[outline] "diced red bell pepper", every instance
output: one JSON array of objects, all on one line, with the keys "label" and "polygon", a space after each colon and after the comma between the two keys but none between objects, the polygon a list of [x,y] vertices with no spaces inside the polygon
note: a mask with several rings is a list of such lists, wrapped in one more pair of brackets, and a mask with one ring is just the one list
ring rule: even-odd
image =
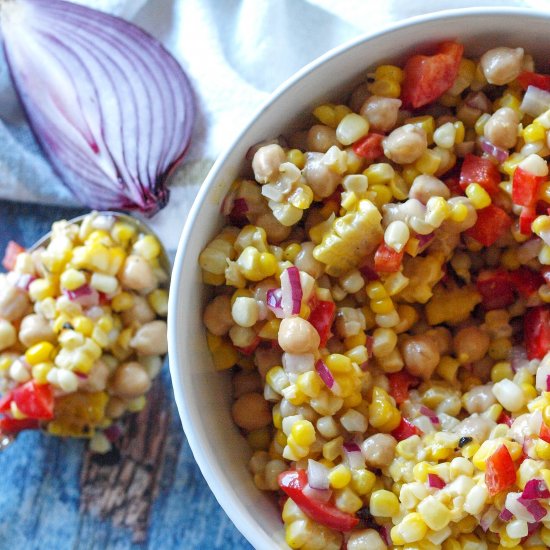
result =
[{"label": "diced red bell pepper", "polygon": [[541,425],[541,427],[539,435],[540,438],[548,443],[550,443],[550,428],[543,422]]},{"label": "diced red bell pepper", "polygon": [[513,289],[513,285],[509,273],[502,269],[494,270],[481,270],[476,281],[476,287],[482,297],[482,305],[488,310],[505,308],[513,303],[515,299]]},{"label": "diced red bell pepper", "polygon": [[514,485],[516,481],[516,470],[514,462],[506,446],[502,445],[487,459],[486,466],[485,479],[486,485],[490,495],[493,496]]},{"label": "diced red bell pepper", "polygon": [[397,404],[400,404],[407,400],[409,396],[409,391],[411,387],[416,387],[421,381],[404,369],[398,372],[387,374],[389,385],[389,393],[395,400]]},{"label": "diced red bell pepper", "polygon": [[402,417],[400,423],[391,433],[392,436],[399,441],[404,440],[414,435],[418,435],[421,436],[423,432],[417,427],[408,420]]},{"label": "diced red bell pepper", "polygon": [[314,327],[317,331],[320,337],[320,347],[324,347],[331,334],[331,328],[335,318],[336,306],[334,302],[328,301],[317,301],[311,311],[308,320]]},{"label": "diced red bell pepper", "polygon": [[539,287],[545,283],[543,276],[538,272],[530,269],[522,265],[521,267],[509,273],[510,279],[515,288],[523,297],[528,298],[538,291]]},{"label": "diced red bell pepper", "polygon": [[537,216],[536,209],[534,206],[526,206],[522,208],[519,218],[519,230],[521,234],[526,235],[532,235],[532,224]]},{"label": "diced red bell pepper", "polygon": [[335,505],[315,500],[303,493],[308,481],[306,470],[300,469],[298,470],[289,470],[281,473],[278,478],[278,483],[283,492],[287,494],[306,515],[316,522],[332,529],[342,532],[351,531],[359,522],[359,518],[353,515],[339,510]]},{"label": "diced red bell pepper", "polygon": [[229,214],[229,219],[232,225],[239,227],[243,227],[250,222],[248,220],[246,214],[249,210],[248,204],[244,198],[234,198],[233,205]]},{"label": "diced red bell pepper", "polygon": [[397,252],[392,248],[388,246],[383,242],[382,242],[376,251],[374,258],[374,267],[377,272],[387,273],[391,273],[399,271],[402,261],[404,253],[404,250]]},{"label": "diced red bell pepper", "polygon": [[517,78],[518,82],[523,89],[527,90],[528,86],[534,86],[540,89],[550,92],[550,75],[548,75],[527,71],[523,71]]},{"label": "diced red bell pepper", "polygon": [[487,158],[483,158],[469,153],[465,157],[461,168],[459,184],[464,192],[469,184],[475,182],[485,189],[488,194],[492,196],[496,195],[499,191],[499,185],[501,177],[497,167],[492,161]]},{"label": "diced red bell pepper", "polygon": [[550,284],[550,266],[543,266],[543,268],[541,270],[541,274],[544,279],[546,283],[546,284]]},{"label": "diced red bell pepper", "polygon": [[3,395],[0,399],[0,413],[10,412],[11,408],[11,404],[13,400],[13,393],[10,391]]},{"label": "diced red bell pepper", "polygon": [[460,185],[459,176],[452,176],[443,180],[445,184],[450,190],[452,196],[459,196],[464,194],[462,187]]},{"label": "diced red bell pepper", "polygon": [[536,203],[541,185],[548,179],[544,176],[536,176],[519,166],[515,169],[512,181],[512,200],[515,204],[528,207],[532,206]]},{"label": "diced red bell pepper", "polygon": [[463,52],[463,45],[452,42],[445,42],[439,45],[436,55],[413,55],[407,61],[404,68],[404,79],[402,85],[401,99],[405,108],[418,108],[436,100],[452,86],[457,76]]},{"label": "diced red bell pepper", "polygon": [[468,235],[487,247],[492,245],[501,237],[505,234],[512,224],[512,220],[505,211],[492,204],[487,207],[477,211],[477,219],[476,224],[465,232]]},{"label": "diced red bell pepper", "polygon": [[368,160],[373,160],[383,155],[382,140],[386,137],[382,134],[374,132],[370,132],[364,137],[355,142],[352,147],[353,150],[357,156],[364,158]]},{"label": "diced red bell pepper", "polygon": [[529,309],[524,317],[524,337],[528,360],[537,359],[542,359],[550,349],[550,306],[539,306]]},{"label": "diced red bell pepper", "polygon": [[511,427],[513,420],[510,416],[503,411],[502,411],[497,420],[498,425],[499,424],[505,424],[509,427]]},{"label": "diced red bell pepper", "polygon": [[10,435],[14,435],[22,431],[26,430],[39,429],[39,421],[35,419],[28,418],[20,420],[5,416],[5,417],[0,418],[0,434]]},{"label": "diced red bell pepper", "polygon": [[38,384],[33,380],[15,388],[12,392],[13,400],[21,412],[30,418],[42,420],[48,420],[54,418],[54,394],[51,385],[47,384]]},{"label": "diced red bell pepper", "polygon": [[10,271],[15,268],[16,259],[19,254],[25,251],[23,247],[14,241],[9,241],[5,251],[4,256],[2,262],[3,267],[7,270]]}]

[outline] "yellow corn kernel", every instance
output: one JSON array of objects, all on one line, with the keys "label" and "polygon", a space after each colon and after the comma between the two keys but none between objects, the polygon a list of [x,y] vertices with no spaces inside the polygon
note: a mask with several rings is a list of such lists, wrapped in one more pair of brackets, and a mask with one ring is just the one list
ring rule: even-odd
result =
[{"label": "yellow corn kernel", "polygon": [[366,287],[366,293],[368,297],[372,300],[382,300],[388,296],[387,292],[382,282],[378,281],[373,281],[368,283]]},{"label": "yellow corn kernel", "polygon": [[453,384],[456,380],[456,376],[460,363],[458,360],[450,356],[444,356],[440,358],[440,362],[435,371],[445,380]]},{"label": "yellow corn kernel", "polygon": [[339,456],[342,451],[343,437],[340,436],[324,444],[322,452],[324,458],[328,460],[333,461]]},{"label": "yellow corn kernel", "polygon": [[164,317],[168,314],[168,292],[164,289],[156,289],[148,295],[147,299],[150,305],[157,315]]},{"label": "yellow corn kernel", "polygon": [[212,352],[212,356],[215,368],[218,370],[226,370],[232,367],[237,363],[238,357],[238,353],[234,347],[230,344],[226,342],[222,341],[218,347]]},{"label": "yellow corn kernel", "polygon": [[391,313],[395,308],[392,299],[388,297],[378,300],[374,300],[370,302],[370,307],[373,312],[377,314],[386,314]]},{"label": "yellow corn kernel", "polygon": [[284,249],[283,254],[283,258],[284,260],[293,262],[298,254],[301,252],[301,248],[300,244],[296,243],[291,243]]},{"label": "yellow corn kernel", "polygon": [[[415,511],[406,515],[397,526],[398,532],[406,543],[421,541],[427,535],[428,528],[421,515]],[[393,528],[392,530],[392,540],[393,538]]]},{"label": "yellow corn kernel", "polygon": [[280,323],[280,319],[273,319],[273,320],[266,322],[261,329],[258,334],[260,338],[265,339],[273,340],[277,340]]},{"label": "yellow corn kernel", "polygon": [[400,67],[393,65],[386,64],[378,66],[375,70],[374,76],[375,80],[386,79],[393,80],[399,83],[402,83],[404,78],[404,72]]},{"label": "yellow corn kernel", "polygon": [[395,172],[393,168],[390,164],[386,163],[376,163],[370,165],[363,173],[367,176],[368,180],[370,186],[378,184],[386,184],[390,182],[394,176]]},{"label": "yellow corn kernel", "polygon": [[393,98],[399,98],[401,91],[401,87],[398,81],[386,78],[376,80],[372,83],[368,85],[368,89],[371,94],[384,97]]},{"label": "yellow corn kernel", "polygon": [[445,528],[451,520],[451,511],[443,504],[433,496],[428,496],[418,505],[417,509],[424,521],[430,529],[437,531]]},{"label": "yellow corn kernel", "polygon": [[526,143],[531,143],[544,140],[546,137],[546,130],[542,124],[539,121],[535,120],[533,122],[525,127],[522,132],[522,137]]},{"label": "yellow corn kernel", "polygon": [[535,447],[536,454],[539,459],[544,460],[550,460],[550,444],[545,441],[541,439],[539,439],[536,444]]},{"label": "yellow corn kernel", "polygon": [[38,278],[31,282],[29,286],[29,296],[33,302],[41,301],[47,298],[52,297],[56,295],[54,284],[50,280],[42,278]]},{"label": "yellow corn kernel", "polygon": [[368,361],[369,357],[368,351],[365,345],[359,345],[348,350],[345,354],[351,361],[356,363],[360,365]]},{"label": "yellow corn kernel", "polygon": [[483,113],[477,120],[474,126],[475,131],[478,136],[482,136],[484,133],[484,129],[485,125],[491,117],[492,116],[488,113]]},{"label": "yellow corn kernel", "polygon": [[152,260],[156,258],[160,255],[161,250],[161,246],[155,236],[149,234],[143,236],[136,241],[133,246],[133,250],[143,257],[147,260]]},{"label": "yellow corn kernel", "polygon": [[308,371],[299,375],[296,381],[296,386],[301,392],[309,397],[316,397],[320,394],[322,387],[322,382],[320,378],[316,372],[312,371]]},{"label": "yellow corn kernel", "polygon": [[332,469],[329,473],[329,482],[331,487],[335,489],[341,489],[347,486],[350,482],[352,477],[350,469],[346,465],[340,464]]},{"label": "yellow corn kernel", "polygon": [[403,167],[401,174],[404,180],[409,186],[413,184],[414,179],[421,173],[416,168],[414,165],[407,165]]},{"label": "yellow corn kernel", "polygon": [[495,383],[500,381],[504,379],[513,379],[514,373],[510,363],[508,362],[498,362],[492,367],[491,372],[491,380]]},{"label": "yellow corn kernel", "polygon": [[376,480],[376,477],[374,473],[364,468],[356,470],[357,469],[352,470],[352,474],[351,485],[354,491],[360,495],[365,495],[371,492]]},{"label": "yellow corn kernel", "polygon": [[220,286],[225,284],[226,280],[224,274],[218,274],[210,273],[202,270],[202,280],[204,284],[214,286]]},{"label": "yellow corn kernel", "polygon": [[401,415],[399,411],[392,403],[386,391],[381,388],[375,386],[373,390],[373,399],[369,407],[369,421],[372,426],[386,433],[395,429],[401,420]]},{"label": "yellow corn kernel", "polygon": [[338,354],[332,354],[325,358],[325,363],[333,373],[348,373],[352,371],[352,365],[350,359],[344,355]]},{"label": "yellow corn kernel", "polygon": [[120,244],[126,246],[129,241],[133,239],[136,235],[136,228],[132,224],[120,221],[117,221],[113,226],[111,230],[111,236],[115,242]]},{"label": "yellow corn kernel", "polygon": [[305,165],[305,156],[303,152],[298,149],[292,149],[287,152],[287,161],[292,163],[300,169],[303,169]]},{"label": "yellow corn kernel", "polygon": [[396,200],[403,201],[407,199],[409,191],[410,185],[403,177],[396,174],[389,183],[389,187],[391,191],[393,196]]},{"label": "yellow corn kernel", "polygon": [[[415,480],[425,484],[428,478],[428,474],[432,473],[430,463],[423,461],[416,464],[413,468],[413,475]],[[412,449],[414,453],[409,453],[412,459],[416,458],[416,446]],[[401,444],[406,442],[407,440],[399,442],[398,446]],[[404,457],[407,458],[407,456]]]},{"label": "yellow corn kernel", "polygon": [[60,277],[60,282],[62,287],[68,290],[74,290],[82,286],[87,282],[85,274],[81,271],[77,270],[73,268],[69,268],[62,273]]},{"label": "yellow corn kernel", "polygon": [[384,205],[388,203],[392,200],[392,194],[391,190],[388,186],[381,184],[374,184],[369,187],[367,194],[371,196],[372,202],[374,202],[379,209]]},{"label": "yellow corn kernel", "polygon": [[33,366],[41,363],[49,361],[52,357],[55,347],[49,342],[44,341],[34,345],[28,349],[25,353],[25,359],[28,364]]},{"label": "yellow corn kernel", "polygon": [[470,183],[467,187],[465,191],[466,195],[470,200],[475,209],[477,210],[485,208],[491,204],[491,198],[482,186],[477,183]]},{"label": "yellow corn kernel", "polygon": [[299,420],[292,425],[291,434],[297,444],[301,446],[308,446],[312,444],[316,439],[314,426],[310,421],[306,420]]},{"label": "yellow corn kernel", "polygon": [[393,492],[386,490],[378,490],[371,493],[369,508],[372,515],[376,517],[386,517],[390,518],[396,516],[399,512],[399,501]]},{"label": "yellow corn kernel", "polygon": [[48,383],[47,376],[50,371],[54,365],[50,362],[45,362],[36,364],[32,368],[32,376],[38,384],[44,384]]},{"label": "yellow corn kernel", "polygon": [[432,150],[428,149],[422,155],[415,163],[415,168],[420,172],[424,174],[432,175],[436,173],[440,165],[441,160],[439,156]]},{"label": "yellow corn kernel", "polygon": [[366,341],[367,341],[367,337],[366,333],[362,332],[359,334],[345,338],[344,343],[347,350],[360,346],[365,345]]},{"label": "yellow corn kernel", "polygon": [[428,140],[428,144],[431,144],[433,140],[433,134],[435,130],[435,122],[433,116],[429,115],[425,115],[416,117],[409,118],[404,121],[405,124],[412,124],[424,130],[426,134]]}]

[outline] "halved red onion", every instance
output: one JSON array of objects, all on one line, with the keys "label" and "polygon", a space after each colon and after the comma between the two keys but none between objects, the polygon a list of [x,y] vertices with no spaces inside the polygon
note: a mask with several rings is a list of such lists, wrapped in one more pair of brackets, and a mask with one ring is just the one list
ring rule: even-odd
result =
[{"label": "halved red onion", "polygon": [[543,479],[530,479],[526,484],[522,494],[521,498],[527,500],[545,498],[550,498],[550,491],[547,486]]},{"label": "halved red onion", "polygon": [[74,290],[63,289],[63,293],[72,301],[79,303],[83,307],[91,307],[98,306],[99,302],[99,295],[98,291],[93,288],[88,284],[85,284],[80,287]]},{"label": "halved red onion", "polygon": [[536,500],[532,499],[526,499],[521,497],[517,499],[519,504],[523,505],[532,517],[535,522],[542,520],[547,514],[547,510]]},{"label": "halved red onion", "polygon": [[315,369],[318,374],[322,380],[329,389],[332,389],[335,383],[334,377],[328,367],[323,361],[324,360],[320,359],[315,363]]},{"label": "halved red onion", "polygon": [[314,460],[310,459],[308,461],[307,475],[308,473],[308,482],[309,486],[313,489],[320,490],[325,490],[330,488],[329,480],[329,476],[330,470],[324,465]]},{"label": "halved red onion", "polygon": [[14,0],[2,3],[1,27],[5,52],[11,75],[34,133],[61,179],[82,202],[91,208],[139,210],[150,216],[166,205],[169,195],[165,181],[187,151],[194,115],[193,97],[188,79],[179,64],[156,39],[128,22],[95,10],[61,0]]},{"label": "halved red onion", "polygon": [[326,503],[329,501],[332,495],[332,490],[328,489],[317,489],[313,488],[310,484],[306,484],[303,490],[303,494],[309,498],[319,502]]},{"label": "halved red onion", "polygon": [[484,512],[480,520],[480,526],[485,533],[496,519],[499,515],[498,509],[492,505],[490,505],[486,512]]},{"label": "halved red onion", "polygon": [[303,294],[300,279],[300,272],[296,267],[292,266],[283,271],[280,277],[281,283],[281,289],[282,293],[281,298],[281,306],[285,317],[297,314],[300,312]]},{"label": "halved red onion", "polygon": [[440,477],[436,474],[428,474],[428,486],[432,488],[436,488],[441,489],[445,487],[446,485],[445,481]]},{"label": "halved red onion", "polygon": [[343,443],[343,448],[345,452],[347,461],[350,468],[355,469],[365,468],[365,459],[358,444],[352,441]]},{"label": "halved red onion", "polygon": [[268,289],[266,296],[266,303],[268,308],[274,313],[277,318],[283,318],[284,314],[281,305],[281,300],[282,294],[281,289]]},{"label": "halved red onion", "polygon": [[509,155],[508,151],[498,147],[484,137],[480,137],[479,141],[481,149],[487,154],[492,157],[500,163],[503,163],[507,159]]},{"label": "halved red onion", "polygon": [[440,421],[436,413],[431,409],[423,405],[420,408],[420,413],[428,417],[433,424],[440,424]]},{"label": "halved red onion", "polygon": [[535,117],[550,109],[550,93],[534,86],[528,86],[523,98],[520,108],[521,111]]}]

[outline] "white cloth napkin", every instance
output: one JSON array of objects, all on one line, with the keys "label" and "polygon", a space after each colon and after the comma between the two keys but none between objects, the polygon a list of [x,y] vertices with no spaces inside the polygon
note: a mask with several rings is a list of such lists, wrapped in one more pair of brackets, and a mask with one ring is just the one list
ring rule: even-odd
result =
[{"label": "white cloth napkin", "polygon": [[[150,0],[73,0],[131,18],[137,11],[134,21],[164,42],[181,63],[191,79],[197,98],[197,118],[190,150],[182,166],[173,178],[170,204],[152,219],[151,224],[161,237],[169,250],[175,250],[184,221],[198,189],[214,160],[236,133],[251,117],[270,92],[301,67],[328,50],[363,33],[376,31],[391,22],[415,15],[444,9],[475,6],[528,6],[541,7],[539,0],[394,0]],[[74,198],[59,181],[40,152],[24,120],[19,117],[8,85],[6,68],[0,62],[0,117],[5,121],[0,123],[0,198],[41,203],[77,204]]]}]

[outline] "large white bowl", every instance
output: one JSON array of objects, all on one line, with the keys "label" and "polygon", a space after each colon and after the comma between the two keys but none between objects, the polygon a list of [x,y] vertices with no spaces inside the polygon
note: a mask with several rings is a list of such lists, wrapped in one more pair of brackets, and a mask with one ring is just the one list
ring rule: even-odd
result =
[{"label": "large white bowl", "polygon": [[181,237],[173,271],[169,312],[169,357],[175,396],[185,432],[202,473],[220,504],[240,531],[256,549],[287,548],[279,512],[272,499],[255,488],[247,468],[250,452],[245,441],[233,424],[230,415],[231,394],[229,376],[215,371],[210,359],[201,320],[205,296],[197,261],[201,251],[221,226],[220,204],[230,185],[240,173],[243,159],[250,146],[262,140],[286,132],[299,116],[324,100],[337,97],[365,78],[366,70],[382,62],[395,61],[428,44],[448,39],[456,39],[464,44],[468,55],[478,55],[493,46],[522,46],[542,63],[547,63],[550,40],[545,39],[550,29],[550,14],[526,9],[478,8],[441,12],[404,21],[376,34],[364,37],[331,51],[303,69],[277,90],[215,164],[203,185],[194,204]]}]

